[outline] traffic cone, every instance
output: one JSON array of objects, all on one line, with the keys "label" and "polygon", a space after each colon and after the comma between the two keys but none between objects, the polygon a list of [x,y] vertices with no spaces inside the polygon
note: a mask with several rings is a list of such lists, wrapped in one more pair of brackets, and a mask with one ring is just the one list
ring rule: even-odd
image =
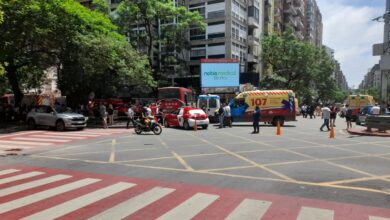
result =
[{"label": "traffic cone", "polygon": [[330,137],[328,138],[334,139],[335,137],[334,128],[335,127],[331,126],[330,133]]},{"label": "traffic cone", "polygon": [[197,132],[197,122],[195,118],[194,129],[194,131]]},{"label": "traffic cone", "polygon": [[276,135],[279,136],[281,136],[281,132],[280,121],[277,121],[277,131]]}]

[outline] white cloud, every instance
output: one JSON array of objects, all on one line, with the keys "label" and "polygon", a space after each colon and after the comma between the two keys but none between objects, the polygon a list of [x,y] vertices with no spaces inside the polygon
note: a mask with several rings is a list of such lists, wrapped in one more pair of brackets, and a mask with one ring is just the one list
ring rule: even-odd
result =
[{"label": "white cloud", "polygon": [[372,56],[372,44],[383,42],[383,23],[373,22],[372,18],[382,15],[385,9],[371,6],[368,2],[366,6],[362,5],[358,6],[352,4],[356,0],[317,0],[321,12],[323,16],[324,29],[323,32],[323,43],[335,50],[335,58],[341,63],[341,67],[347,79],[350,86],[357,86],[362,80],[368,69],[378,62],[379,58]]}]

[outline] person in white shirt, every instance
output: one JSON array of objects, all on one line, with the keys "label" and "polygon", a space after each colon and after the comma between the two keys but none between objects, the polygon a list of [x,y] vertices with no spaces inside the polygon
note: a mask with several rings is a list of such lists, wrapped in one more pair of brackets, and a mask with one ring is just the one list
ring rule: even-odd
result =
[{"label": "person in white shirt", "polygon": [[320,128],[321,131],[323,131],[323,128],[326,126],[328,130],[329,131],[330,131],[329,124],[330,119],[330,115],[331,111],[329,107],[326,106],[321,109],[322,113],[322,119],[324,119],[324,121],[321,127]]},{"label": "person in white shirt", "polygon": [[130,122],[132,122],[133,126],[134,126],[134,113],[133,106],[130,106],[128,109],[127,115],[128,117],[127,126],[126,126],[128,130]]},{"label": "person in white shirt", "polygon": [[379,107],[378,103],[376,103],[375,106],[372,107],[371,112],[372,115],[380,115],[380,105]]},{"label": "person in white shirt", "polygon": [[231,113],[231,109],[229,105],[225,104],[224,107],[224,109],[226,113],[225,117],[227,121],[227,125],[230,127],[232,127]]}]

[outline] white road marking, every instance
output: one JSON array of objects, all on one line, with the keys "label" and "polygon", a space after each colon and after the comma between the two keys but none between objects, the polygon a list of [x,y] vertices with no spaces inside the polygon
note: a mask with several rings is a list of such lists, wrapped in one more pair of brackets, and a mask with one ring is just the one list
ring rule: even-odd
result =
[{"label": "white road marking", "polygon": [[112,219],[122,219],[132,214],[154,202],[171,193],[175,191],[175,189],[167,188],[156,187],[146,192],[136,196],[109,209],[89,219],[89,220]]},{"label": "white road marking", "polygon": [[0,214],[31,204],[40,201],[60,194],[89,185],[97,182],[101,180],[97,179],[87,178],[81,180],[70,183],[57,187],[47,190],[26,196],[6,203],[0,204]]},{"label": "white road marking", "polygon": [[390,218],[377,217],[373,216],[369,216],[369,220],[390,220]]},{"label": "white road marking", "polygon": [[0,140],[0,144],[24,144],[30,146],[28,145],[43,146],[48,146],[53,144],[51,143],[45,143],[33,142],[17,141],[13,141],[9,140],[5,141],[6,140]]},{"label": "white road marking", "polygon": [[98,137],[99,135],[84,134],[78,133],[61,133],[57,132],[59,133],[51,132],[47,132],[44,134],[55,135],[58,137],[64,136],[79,137]]},{"label": "white road marking", "polygon": [[4,196],[18,192],[40,186],[62,180],[72,177],[68,175],[60,175],[62,174],[58,175],[52,176],[46,178],[40,179],[22,184],[17,185],[3,189],[0,190],[0,197],[3,196]]},{"label": "white road marking", "polygon": [[3,184],[15,181],[24,179],[40,175],[44,174],[44,172],[34,171],[32,172],[30,172],[14,176],[2,179],[0,179],[0,184]]},{"label": "white road marking", "polygon": [[55,219],[59,217],[69,213],[93,203],[127,189],[136,185],[132,183],[119,182],[119,183],[114,184],[87,194],[66,202],[45,210],[23,218],[25,220],[36,220],[34,219],[44,220]]},{"label": "white road marking", "polygon": [[95,135],[111,135],[112,133],[105,131],[107,132],[80,132],[79,134]]},{"label": "white road marking", "polygon": [[217,199],[220,197],[218,195],[214,195],[201,193],[198,193],[193,196],[175,208],[166,213],[162,216],[157,219],[160,220],[168,220],[177,219],[184,220],[193,218],[195,216],[211,204]]},{"label": "white road marking", "polygon": [[239,206],[237,206],[234,210],[226,219],[229,220],[244,220],[261,219],[261,218],[272,204],[271,202],[258,200],[249,199],[245,199],[245,200],[241,202]]},{"label": "white road marking", "polygon": [[0,172],[0,176],[3,175],[4,175],[16,172],[17,172],[21,170],[13,169],[8,169],[4,170],[1,170]]},{"label": "white road marking", "polygon": [[33,141],[50,142],[57,142],[62,143],[69,142],[72,140],[61,140],[60,138],[56,139],[45,139],[41,138],[27,137],[14,137],[16,138],[12,138],[12,140],[20,140]]},{"label": "white road marking", "polygon": [[306,207],[302,207],[298,216],[297,220],[333,220],[334,218],[334,211],[332,210],[316,208]]},{"label": "white road marking", "polygon": [[[60,136],[50,135],[30,135],[30,137],[48,138],[59,138],[59,137]],[[75,137],[61,136],[60,138],[63,139],[77,139],[79,140],[86,139],[86,137]],[[50,140],[52,139],[48,139]]]},{"label": "white road marking", "polygon": [[42,133],[42,131],[30,131],[28,132],[19,132],[9,135],[0,135],[0,139],[5,138],[17,136],[26,135],[31,134]]}]

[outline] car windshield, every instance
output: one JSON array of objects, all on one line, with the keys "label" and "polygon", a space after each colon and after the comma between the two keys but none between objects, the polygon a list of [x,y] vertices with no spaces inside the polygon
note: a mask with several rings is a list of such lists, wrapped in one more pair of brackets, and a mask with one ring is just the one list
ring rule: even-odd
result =
[{"label": "car windshield", "polygon": [[59,109],[58,113],[74,113],[74,112],[70,107],[66,107],[68,108]]}]

